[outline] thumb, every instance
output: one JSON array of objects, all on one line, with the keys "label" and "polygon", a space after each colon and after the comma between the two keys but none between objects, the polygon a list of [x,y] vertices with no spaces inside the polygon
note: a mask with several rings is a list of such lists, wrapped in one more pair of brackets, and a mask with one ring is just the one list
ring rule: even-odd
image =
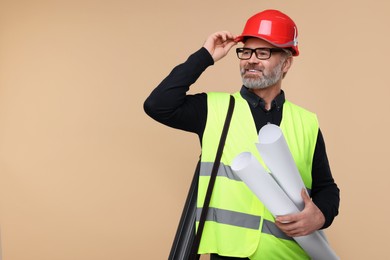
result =
[{"label": "thumb", "polygon": [[309,202],[311,201],[311,199],[308,194],[305,188],[304,187],[301,191],[301,196],[303,200],[305,205]]}]

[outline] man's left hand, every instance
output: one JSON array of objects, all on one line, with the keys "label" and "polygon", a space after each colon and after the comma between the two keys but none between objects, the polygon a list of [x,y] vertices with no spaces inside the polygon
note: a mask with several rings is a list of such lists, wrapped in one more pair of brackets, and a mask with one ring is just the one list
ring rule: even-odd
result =
[{"label": "man's left hand", "polygon": [[301,193],[305,206],[303,210],[299,213],[280,216],[276,217],[275,222],[278,228],[282,230],[285,234],[291,237],[295,237],[308,235],[315,231],[320,229],[325,223],[325,218],[323,214],[310,198],[305,189],[303,189]]}]

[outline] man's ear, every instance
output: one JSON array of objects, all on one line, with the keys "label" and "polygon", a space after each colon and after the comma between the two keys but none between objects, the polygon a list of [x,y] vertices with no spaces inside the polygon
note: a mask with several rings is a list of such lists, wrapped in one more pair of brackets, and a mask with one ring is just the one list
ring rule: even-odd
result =
[{"label": "man's ear", "polygon": [[287,58],[284,63],[282,68],[283,70],[283,72],[284,74],[288,72],[288,71],[292,65],[293,61],[293,57],[291,56]]}]

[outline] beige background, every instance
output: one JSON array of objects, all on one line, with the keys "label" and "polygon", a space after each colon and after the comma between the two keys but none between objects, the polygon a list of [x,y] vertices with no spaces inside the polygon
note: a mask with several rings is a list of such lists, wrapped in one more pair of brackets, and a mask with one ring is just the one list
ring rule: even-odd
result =
[{"label": "beige background", "polygon": [[[166,1],[82,0],[76,1],[0,0],[0,202],[1,244],[4,260],[167,259],[199,152],[197,136],[160,125],[146,116],[143,111],[143,102],[152,89],[167,75],[173,66],[185,60],[189,54],[197,50],[210,33],[224,29],[239,35],[248,16],[266,8],[277,8],[289,14],[298,24],[301,55],[297,57],[283,85],[288,99],[318,114],[334,176],[341,189],[342,202],[339,216],[327,232],[331,245],[343,259],[385,259],[388,254],[388,184],[390,180],[388,169],[389,125],[388,80],[390,5],[386,0],[313,1],[309,0],[287,1]],[[241,87],[236,55],[232,53],[205,72],[192,91],[236,91]]]}]

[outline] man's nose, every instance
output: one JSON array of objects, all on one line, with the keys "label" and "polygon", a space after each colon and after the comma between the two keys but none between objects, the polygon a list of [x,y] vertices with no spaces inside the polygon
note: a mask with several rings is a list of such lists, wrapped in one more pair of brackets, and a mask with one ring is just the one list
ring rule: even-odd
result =
[{"label": "man's nose", "polygon": [[260,61],[257,57],[255,52],[253,52],[249,60],[247,61],[250,63],[256,63],[256,64],[260,62]]}]

